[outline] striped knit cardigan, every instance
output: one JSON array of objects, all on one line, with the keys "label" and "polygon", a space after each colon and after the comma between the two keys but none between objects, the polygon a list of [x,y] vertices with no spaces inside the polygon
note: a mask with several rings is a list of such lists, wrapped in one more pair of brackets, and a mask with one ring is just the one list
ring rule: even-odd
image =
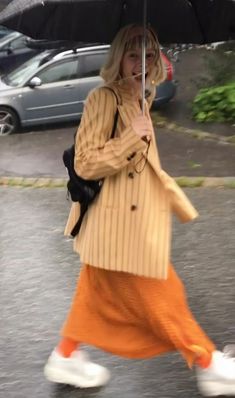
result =
[{"label": "striped knit cardigan", "polygon": [[[161,169],[159,158],[154,135],[149,148],[146,165],[142,173],[136,173],[135,169],[142,167],[146,153],[146,144],[133,130],[131,124],[132,118],[141,113],[139,102],[132,99],[130,94],[114,84],[112,87],[118,95],[120,102],[118,106],[119,116],[114,140],[109,139],[117,106],[114,94],[102,86],[91,92],[86,101],[76,140],[75,171],[85,179],[95,179],[106,177],[101,192],[86,213],[80,232],[74,240],[74,250],[79,253],[81,262],[105,269],[128,272],[138,275],[163,279],[167,279],[170,252],[171,230],[171,214],[173,210],[183,223],[197,217],[197,212],[183,192],[169,175]],[[65,230],[65,234],[69,235],[78,218],[80,209],[79,203],[73,203]],[[150,118],[148,106],[146,102],[146,114]]]}]

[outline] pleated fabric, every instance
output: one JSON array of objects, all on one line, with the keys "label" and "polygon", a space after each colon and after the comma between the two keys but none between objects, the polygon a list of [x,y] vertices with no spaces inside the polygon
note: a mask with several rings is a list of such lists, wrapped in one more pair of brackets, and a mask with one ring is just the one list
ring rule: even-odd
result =
[{"label": "pleated fabric", "polygon": [[81,271],[76,291],[72,305],[62,331],[62,336],[81,342],[93,345],[113,354],[129,358],[146,358],[172,351],[179,351],[191,367],[197,356],[210,355],[215,350],[215,346],[206,335],[194,318],[188,306],[183,284],[171,264],[169,268],[169,275],[166,281],[132,275],[128,273],[104,270],[86,264]]}]

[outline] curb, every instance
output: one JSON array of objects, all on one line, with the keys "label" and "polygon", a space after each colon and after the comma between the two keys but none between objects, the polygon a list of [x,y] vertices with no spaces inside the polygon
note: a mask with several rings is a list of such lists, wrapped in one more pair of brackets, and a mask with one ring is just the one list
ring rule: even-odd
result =
[{"label": "curb", "polygon": [[[4,177],[0,177],[0,186],[6,187],[45,188],[66,188],[68,179],[66,178],[55,178],[49,177],[43,178],[31,177],[33,178],[23,177],[6,177],[2,176]],[[173,177],[178,184],[182,188],[186,187],[191,188],[203,187],[218,188],[224,188],[235,189],[235,177],[209,177],[203,176],[199,177],[182,176],[178,177]]]},{"label": "curb", "polygon": [[235,145],[235,135],[228,136],[224,136],[211,133],[199,129],[195,129],[187,128],[185,127],[173,122],[169,122],[164,118],[155,113],[155,116],[153,112],[152,116],[154,127],[164,128],[179,133],[187,134],[193,138],[200,140],[211,140],[219,142],[220,144],[229,145]]}]

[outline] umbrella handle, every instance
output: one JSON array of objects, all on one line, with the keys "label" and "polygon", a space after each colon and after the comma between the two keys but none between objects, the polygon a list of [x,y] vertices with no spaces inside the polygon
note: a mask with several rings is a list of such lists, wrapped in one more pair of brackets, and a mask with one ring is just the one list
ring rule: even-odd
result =
[{"label": "umbrella handle", "polygon": [[143,0],[143,29],[142,48],[142,102],[141,100],[142,115],[146,114],[145,113],[145,84],[146,64],[146,46],[147,26],[147,0]]}]

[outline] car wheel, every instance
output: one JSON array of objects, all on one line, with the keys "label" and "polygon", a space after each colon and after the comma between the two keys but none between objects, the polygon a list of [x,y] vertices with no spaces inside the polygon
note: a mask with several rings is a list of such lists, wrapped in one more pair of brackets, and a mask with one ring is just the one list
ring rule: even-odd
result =
[{"label": "car wheel", "polygon": [[19,127],[19,119],[17,115],[12,109],[5,107],[0,106],[0,136],[3,135],[7,135],[15,133]]}]

